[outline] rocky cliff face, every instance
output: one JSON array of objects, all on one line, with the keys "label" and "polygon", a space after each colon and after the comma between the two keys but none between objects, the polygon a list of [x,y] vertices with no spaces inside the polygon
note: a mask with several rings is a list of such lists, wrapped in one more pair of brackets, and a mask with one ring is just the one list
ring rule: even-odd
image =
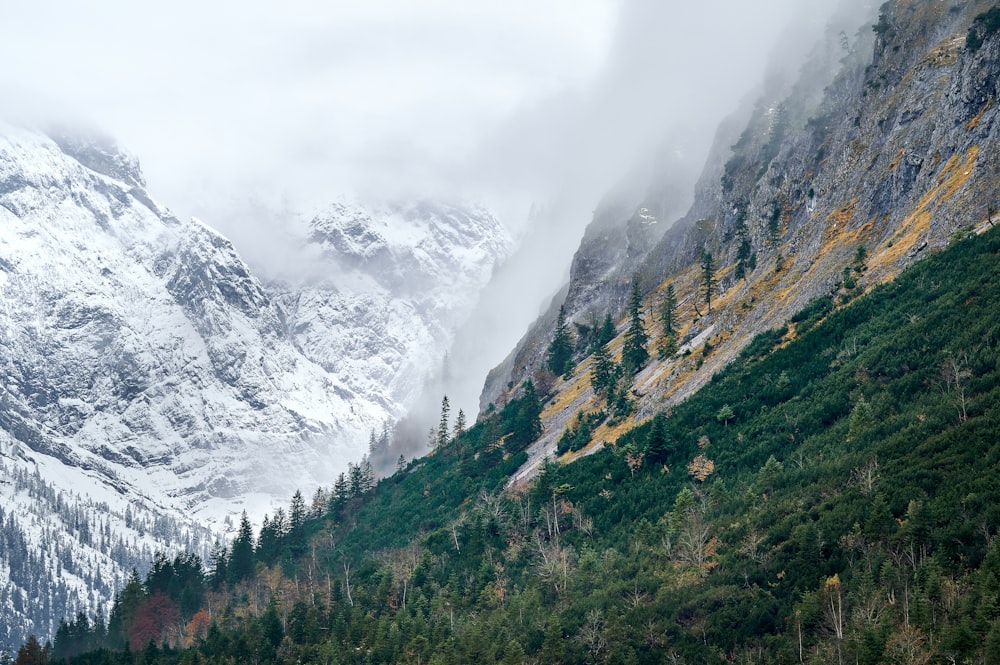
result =
[{"label": "rocky cliff face", "polygon": [[[3,536],[0,552],[0,582],[0,622],[16,642],[28,631],[50,634],[53,620],[94,608],[133,565],[141,565],[154,550],[184,547],[204,553],[212,534],[226,529],[226,516],[245,508],[257,518],[294,492],[328,484],[366,449],[370,432],[401,416],[426,376],[438,369],[456,330],[511,242],[497,220],[483,209],[432,203],[387,205],[371,210],[339,204],[299,225],[298,248],[307,277],[278,283],[260,281],[227,239],[198,220],[180,221],[148,197],[137,160],[119,150],[111,140],[0,125],[0,484]],[[45,596],[46,603],[34,607],[28,599]],[[31,498],[52,496],[52,505]],[[49,556],[33,550],[54,547]]]},{"label": "rocky cliff face", "polygon": [[[691,394],[761,331],[781,325],[815,296],[830,296],[837,303],[896,275],[902,268],[961,234],[986,225],[1000,185],[997,107],[1000,41],[995,33],[976,51],[966,47],[966,35],[976,16],[991,6],[988,2],[945,3],[925,1],[885,3],[874,25],[857,33],[833,30],[798,80],[770,91],[757,102],[741,134],[720,133],[720,143],[700,180],[692,207],[634,267],[645,292],[646,326],[656,344],[660,326],[653,315],[667,282],[673,283],[680,299],[682,354],[653,362],[635,377],[632,393],[637,405],[633,417],[639,421]],[[551,450],[566,421],[560,412],[600,408],[588,385],[586,361],[571,381],[559,383],[539,451]],[[520,346],[532,350],[486,387],[486,395],[498,395],[507,382],[518,383],[538,369],[552,326],[539,326]],[[719,287],[710,312],[700,291],[699,258],[705,250],[714,256]],[[570,291],[591,289],[590,302],[616,302],[612,294],[621,292],[621,283],[570,285]],[[605,426],[595,433],[595,442],[614,441],[617,429]],[[585,264],[587,248],[582,246],[577,265]],[[573,315],[580,318],[584,311],[574,304]],[[622,321],[623,311],[611,310]]]}]

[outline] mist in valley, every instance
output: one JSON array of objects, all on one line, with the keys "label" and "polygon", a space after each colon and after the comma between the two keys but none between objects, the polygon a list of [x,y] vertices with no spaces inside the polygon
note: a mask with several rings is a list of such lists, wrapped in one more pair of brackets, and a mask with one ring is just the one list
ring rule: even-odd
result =
[{"label": "mist in valley", "polygon": [[323,267],[301,258],[289,229],[329,202],[345,196],[374,200],[438,199],[481,203],[493,210],[517,242],[517,252],[498,268],[437,376],[430,379],[396,445],[408,458],[426,450],[428,426],[436,425],[442,395],[449,395],[453,416],[461,409],[474,421],[484,380],[564,287],[574,251],[598,208],[625,215],[667,178],[678,195],[658,223],[661,234],[686,209],[721,120],[748,111],[762,88],[786,86],[837,10],[855,16],[858,24],[873,11],[870,2],[826,0],[805,4],[795,1],[668,3],[657,0],[591,0],[587,2],[485,2],[463,7],[442,1],[415,4],[386,0],[349,7],[302,2],[281,10],[262,2],[205,6],[189,0],[149,7],[106,0],[86,8],[59,1],[15,5],[0,10],[0,56],[19,65],[0,74],[0,91],[8,108],[18,106],[37,116],[72,117],[101,127],[142,159],[150,192],[183,217],[196,215],[231,238],[243,256],[262,274],[304,279],[322,278]]}]

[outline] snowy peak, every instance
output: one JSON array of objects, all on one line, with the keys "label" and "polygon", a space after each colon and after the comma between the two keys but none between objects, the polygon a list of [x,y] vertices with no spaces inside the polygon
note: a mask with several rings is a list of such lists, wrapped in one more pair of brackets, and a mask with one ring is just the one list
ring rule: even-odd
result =
[{"label": "snowy peak", "polygon": [[[106,138],[40,132],[0,123],[0,504],[37,517],[4,525],[8,536],[30,550],[44,542],[61,542],[61,559],[93,562],[69,588],[56,577],[69,568],[57,555],[11,560],[13,549],[0,547],[0,624],[12,627],[6,638],[20,641],[28,631],[49,634],[55,618],[92,610],[136,561],[179,543],[176,534],[208,533],[195,523],[221,523],[241,508],[258,518],[295,492],[328,484],[365,450],[370,433],[401,417],[440,362],[498,262],[510,252],[510,238],[492,215],[478,208],[428,202],[367,206],[334,204],[315,217],[288,220],[307,271],[319,264],[322,280],[313,271],[279,283],[260,280],[229,240],[199,220],[180,221],[148,195],[138,162]],[[74,531],[50,504],[28,505],[39,482],[95,517],[103,512],[118,516],[101,522],[102,538]],[[128,523],[127,509],[150,524],[173,524],[149,538]],[[28,598],[47,597],[40,611],[30,611]]]},{"label": "snowy peak", "polygon": [[464,282],[471,278],[478,283],[485,268],[487,277],[497,261],[506,257],[511,251],[511,240],[494,216],[481,207],[424,200],[412,203],[390,203],[368,204],[341,201],[330,205],[309,222],[308,241],[320,248],[325,258],[342,267],[359,270],[394,292],[415,295],[427,290]]}]

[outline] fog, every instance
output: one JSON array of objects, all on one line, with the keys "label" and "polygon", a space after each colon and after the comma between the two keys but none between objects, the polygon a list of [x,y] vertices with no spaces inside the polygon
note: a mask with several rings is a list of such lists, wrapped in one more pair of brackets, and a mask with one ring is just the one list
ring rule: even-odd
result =
[{"label": "fog", "polygon": [[284,219],[348,193],[381,198],[424,196],[477,201],[492,208],[521,243],[521,250],[501,272],[464,334],[475,342],[452,358],[451,405],[473,415],[487,370],[499,363],[565,282],[571,257],[596,206],[613,186],[642,191],[648,164],[666,153],[693,181],[701,168],[718,123],[770,79],[795,72],[805,52],[821,33],[837,0],[789,0],[672,2],[667,0],[482,0],[477,2],[372,0],[362,3],[327,3],[311,0],[197,3],[192,0],[157,2],[41,0],[30,3],[5,3],[0,10],[0,109],[18,105],[76,116],[103,128],[141,158],[151,193],[181,216],[197,215],[230,236],[250,262],[270,270],[287,270],[289,258],[274,247]]}]

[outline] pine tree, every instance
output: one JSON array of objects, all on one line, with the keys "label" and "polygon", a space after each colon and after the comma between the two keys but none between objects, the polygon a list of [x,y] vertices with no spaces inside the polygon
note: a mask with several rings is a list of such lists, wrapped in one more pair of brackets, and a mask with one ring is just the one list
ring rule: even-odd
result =
[{"label": "pine tree", "polygon": [[646,443],[646,453],[647,457],[651,463],[664,463],[672,450],[672,444],[669,438],[667,424],[667,420],[666,416],[663,412],[659,412],[654,416]]},{"label": "pine tree", "polygon": [[648,340],[643,324],[641,316],[642,299],[637,275],[632,280],[632,290],[628,310],[630,325],[625,335],[622,358],[622,365],[627,376],[635,374],[647,363],[649,355],[646,347]]},{"label": "pine tree", "polygon": [[708,312],[711,313],[711,298],[716,289],[715,268],[715,262],[712,254],[706,250],[703,253],[701,260],[702,283],[705,300],[708,307]]},{"label": "pine tree", "polygon": [[349,463],[348,466],[348,477],[349,491],[351,498],[355,498],[360,497],[363,493],[363,471],[361,465]]},{"label": "pine tree", "polygon": [[566,375],[573,371],[573,354],[574,342],[566,323],[565,307],[563,304],[559,310],[554,337],[548,348],[546,359],[548,369],[557,375]]},{"label": "pine tree", "polygon": [[333,491],[331,497],[331,512],[336,513],[344,506],[350,497],[350,489],[347,477],[342,471],[338,476],[334,484]]},{"label": "pine tree", "polygon": [[615,338],[617,330],[614,323],[609,313],[606,313],[605,317],[599,329],[594,341],[594,351],[607,344]]},{"label": "pine tree", "polygon": [[602,345],[595,350],[593,357],[591,368],[591,384],[596,394],[597,393],[607,392],[611,384],[614,373],[614,363],[611,359],[609,350],[606,345]]},{"label": "pine tree", "polygon": [[237,536],[233,541],[228,566],[228,574],[230,583],[237,583],[251,576],[254,571],[254,549],[252,528],[245,510],[243,511]]},{"label": "pine tree", "polygon": [[442,398],[440,422],[437,432],[436,444],[438,448],[447,444],[449,440],[449,422],[450,406],[447,394]]},{"label": "pine tree", "polygon": [[668,358],[677,352],[677,344],[676,340],[678,324],[676,311],[677,307],[677,302],[675,290],[673,284],[668,284],[661,306],[660,313],[661,322],[663,329],[663,336],[659,349],[658,355],[661,360]]},{"label": "pine tree", "polygon": [[304,499],[300,491],[296,490],[291,502],[289,514],[289,523],[288,532],[285,539],[290,553],[293,557],[299,556],[306,551],[306,538],[305,529],[306,511]]},{"label": "pine tree", "polygon": [[453,439],[461,435],[465,430],[467,426],[466,417],[463,409],[460,408],[452,431],[453,435]]}]

